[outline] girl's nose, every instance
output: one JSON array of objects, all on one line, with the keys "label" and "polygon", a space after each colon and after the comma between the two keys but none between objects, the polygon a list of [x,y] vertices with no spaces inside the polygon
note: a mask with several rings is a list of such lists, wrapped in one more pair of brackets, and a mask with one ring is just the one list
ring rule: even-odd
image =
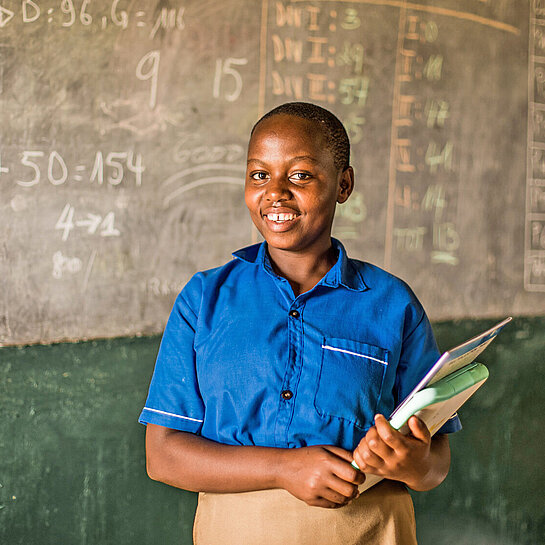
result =
[{"label": "girl's nose", "polygon": [[282,176],[276,176],[272,177],[267,186],[266,198],[272,201],[285,200],[290,198],[291,194],[289,188],[289,181],[286,177]]}]

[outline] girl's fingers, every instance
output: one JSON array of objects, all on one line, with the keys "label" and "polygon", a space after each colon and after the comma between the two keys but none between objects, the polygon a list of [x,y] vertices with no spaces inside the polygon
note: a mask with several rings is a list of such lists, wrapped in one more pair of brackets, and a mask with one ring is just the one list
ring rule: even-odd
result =
[{"label": "girl's fingers", "polygon": [[396,430],[392,428],[386,418],[382,415],[377,415],[375,418],[375,426],[377,433],[380,438],[388,447],[394,451],[402,447],[403,446],[404,436]]},{"label": "girl's fingers", "polygon": [[382,460],[386,460],[394,454],[394,450],[386,443],[384,441],[377,431],[366,437],[366,442],[368,450],[370,451]]},{"label": "girl's fingers", "polygon": [[431,439],[431,435],[426,425],[416,416],[412,416],[408,422],[409,428],[413,436],[417,439],[425,443],[430,443]]},{"label": "girl's fingers", "polygon": [[344,449],[343,448],[332,445],[324,445],[323,448],[334,454],[340,458],[347,461],[347,462],[351,462],[352,458],[352,454],[351,452]]},{"label": "girl's fingers", "polygon": [[360,445],[357,450],[355,454],[356,462],[362,471],[374,472],[384,466],[384,460],[377,454],[370,450],[369,445]]},{"label": "girl's fingers", "polygon": [[329,488],[324,491],[322,497],[323,499],[330,502],[334,504],[335,507],[339,507],[345,505],[355,498],[358,494],[357,490],[352,492],[348,495],[343,494],[338,492],[336,489]]},{"label": "girl's fingers", "polygon": [[333,460],[332,470],[334,474],[344,481],[355,484],[361,484],[364,480],[364,476],[351,465],[353,458],[353,453],[340,448],[327,446],[326,449],[336,455],[342,458],[342,459]]},{"label": "girl's fingers", "polygon": [[345,480],[334,475],[332,475],[327,484],[329,489],[333,491],[340,496],[345,500],[352,499],[357,493],[357,486],[346,481]]}]

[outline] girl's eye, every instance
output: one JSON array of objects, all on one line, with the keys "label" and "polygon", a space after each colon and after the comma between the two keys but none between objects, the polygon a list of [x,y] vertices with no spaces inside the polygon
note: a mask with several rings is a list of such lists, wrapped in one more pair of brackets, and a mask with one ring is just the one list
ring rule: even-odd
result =
[{"label": "girl's eye", "polygon": [[268,176],[266,172],[259,171],[250,174],[250,178],[256,181],[263,181],[267,180]]},{"label": "girl's eye", "polygon": [[297,172],[290,175],[290,179],[296,182],[306,181],[310,179],[311,177],[312,176],[308,173],[302,172]]}]

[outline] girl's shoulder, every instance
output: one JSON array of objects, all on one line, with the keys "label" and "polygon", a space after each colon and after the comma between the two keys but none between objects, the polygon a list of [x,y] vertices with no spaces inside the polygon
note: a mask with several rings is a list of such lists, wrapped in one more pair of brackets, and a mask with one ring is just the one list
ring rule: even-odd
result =
[{"label": "girl's shoulder", "polygon": [[408,303],[413,302],[419,303],[417,297],[408,283],[401,278],[370,262],[349,258],[349,264],[360,276],[368,289],[380,294],[388,293],[392,296],[395,296],[407,300]]}]

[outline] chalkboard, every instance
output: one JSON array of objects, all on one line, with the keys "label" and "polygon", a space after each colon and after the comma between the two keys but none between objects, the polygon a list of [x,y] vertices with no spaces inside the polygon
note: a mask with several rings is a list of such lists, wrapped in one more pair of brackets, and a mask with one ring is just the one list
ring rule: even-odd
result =
[{"label": "chalkboard", "polygon": [[[136,422],[144,401],[160,338],[156,336],[25,347],[4,347],[0,353],[0,543],[12,545],[146,545],[154,543],[165,545],[191,545],[191,530],[197,495],[151,481],[145,474],[144,427]],[[452,463],[446,482],[430,492],[414,494],[419,545],[535,545],[545,543],[545,515],[542,498],[545,485],[542,450],[545,434],[542,415],[545,410],[545,318],[516,318],[481,356],[490,371],[490,379],[459,412],[465,429],[451,437]],[[434,331],[443,350],[493,325],[493,320],[434,323]]]},{"label": "chalkboard", "polygon": [[293,100],[313,101],[331,109],[345,122],[351,137],[357,188],[348,202],[339,208],[334,230],[353,256],[379,264],[405,279],[416,291],[433,319],[542,313],[545,309],[545,2],[496,2],[439,0],[416,3],[392,0],[322,1],[225,0],[220,2],[99,0],[3,1],[0,5],[0,339],[2,345],[155,333],[162,329],[175,295],[196,270],[219,265],[236,249],[258,240],[242,201],[248,131],[260,115],[277,104]]}]

